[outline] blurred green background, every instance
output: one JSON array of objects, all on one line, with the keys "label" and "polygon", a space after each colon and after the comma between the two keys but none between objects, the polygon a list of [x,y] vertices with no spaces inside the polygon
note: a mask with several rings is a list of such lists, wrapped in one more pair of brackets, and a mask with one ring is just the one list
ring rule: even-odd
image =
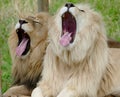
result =
[{"label": "blurred green background", "polygon": [[[11,76],[11,64],[12,66],[10,55],[9,53],[7,41],[9,34],[12,30],[12,29],[17,21],[18,20],[18,16],[15,9],[15,2],[17,1],[18,7],[23,14],[27,14],[27,13],[35,15],[33,14],[37,13],[38,8],[37,5],[37,0],[4,0],[0,0],[0,49],[2,57],[1,59],[2,63],[2,67],[1,65],[2,71],[2,92],[5,92],[10,86],[12,81]],[[50,13],[53,14],[58,10],[58,8],[67,2],[80,3],[87,3],[91,5],[95,10],[101,13],[105,22],[106,26],[107,33],[108,37],[110,37],[118,41],[120,41],[120,7],[119,9],[120,4],[120,0],[50,0],[50,4],[49,9]]]}]

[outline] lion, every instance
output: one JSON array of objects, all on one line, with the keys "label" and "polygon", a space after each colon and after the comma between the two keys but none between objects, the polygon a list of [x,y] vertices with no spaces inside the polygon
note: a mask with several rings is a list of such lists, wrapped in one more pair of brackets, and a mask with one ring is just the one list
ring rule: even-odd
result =
[{"label": "lion", "polygon": [[3,96],[6,97],[14,97],[14,95],[16,95],[15,97],[21,95],[31,96],[31,91],[36,87],[36,83],[40,80],[42,68],[42,63],[45,52],[48,42],[47,43],[48,31],[48,20],[50,16],[49,14],[44,12],[41,12],[33,16],[28,16],[22,17],[16,25],[14,31],[11,32],[9,37],[8,42],[9,47],[12,60],[12,70],[13,84],[11,88],[6,92],[5,92]]},{"label": "lion", "polygon": [[31,96],[34,97],[101,97],[106,96],[112,94],[110,95],[118,96],[120,88],[120,63],[118,59],[120,55],[120,50],[118,49],[109,48],[107,42],[106,32],[103,20],[101,15],[86,4],[78,4],[66,3],[57,13],[51,20],[49,23],[49,43],[47,47],[46,52],[43,63],[42,78],[43,79],[38,82],[37,86],[32,92]]}]

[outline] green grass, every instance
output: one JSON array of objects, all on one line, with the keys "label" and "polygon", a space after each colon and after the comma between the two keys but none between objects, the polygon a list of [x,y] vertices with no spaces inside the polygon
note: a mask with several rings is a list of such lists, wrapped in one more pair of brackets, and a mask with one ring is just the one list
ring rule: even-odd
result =
[{"label": "green grass", "polygon": [[[12,25],[14,25],[18,19],[18,17],[14,7],[14,0],[0,0],[0,47],[2,55],[2,92],[5,92],[10,86],[12,81],[11,76],[11,65],[12,65],[10,56],[7,43],[7,40],[12,27]],[[85,0],[82,3],[88,3],[93,6],[94,9],[101,13],[104,19],[106,26],[106,28],[108,36],[114,38],[116,40],[120,41],[120,7],[119,9],[120,0]],[[26,13],[31,13],[33,14],[37,12],[37,0],[15,0],[18,2],[19,6],[20,9],[23,14]],[[82,0],[51,0],[52,3],[50,5],[50,13],[55,14],[59,7],[63,5],[66,2],[81,3]]]}]

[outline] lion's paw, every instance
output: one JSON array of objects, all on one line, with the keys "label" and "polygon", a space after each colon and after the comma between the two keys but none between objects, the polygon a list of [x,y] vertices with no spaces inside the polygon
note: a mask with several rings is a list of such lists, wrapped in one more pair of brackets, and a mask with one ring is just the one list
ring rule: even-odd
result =
[{"label": "lion's paw", "polygon": [[67,88],[66,88],[62,90],[57,97],[78,97],[75,95],[77,95],[74,90],[71,90]]},{"label": "lion's paw", "polygon": [[31,97],[54,97],[51,95],[51,91],[45,88],[42,88],[42,89],[39,87],[38,87],[34,89],[31,95]]},{"label": "lion's paw", "polygon": [[4,95],[1,97],[19,97],[16,95]]},{"label": "lion's paw", "polygon": [[34,89],[31,95],[31,97],[43,97],[41,89],[38,87]]}]

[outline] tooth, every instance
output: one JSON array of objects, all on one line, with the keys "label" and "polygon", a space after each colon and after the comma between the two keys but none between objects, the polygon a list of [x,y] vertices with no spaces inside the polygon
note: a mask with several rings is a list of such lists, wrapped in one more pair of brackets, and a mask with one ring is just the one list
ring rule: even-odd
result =
[{"label": "tooth", "polygon": [[66,15],[62,15],[63,19],[65,16]]}]

